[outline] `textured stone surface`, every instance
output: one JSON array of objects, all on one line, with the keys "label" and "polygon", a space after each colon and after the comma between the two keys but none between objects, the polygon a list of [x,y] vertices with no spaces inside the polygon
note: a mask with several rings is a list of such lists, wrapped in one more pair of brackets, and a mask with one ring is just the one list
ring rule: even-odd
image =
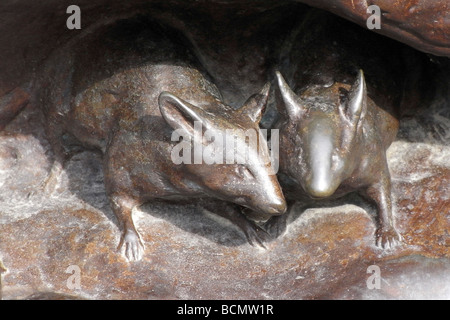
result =
[{"label": "textured stone surface", "polygon": [[403,0],[397,1],[383,0],[299,0],[297,1],[326,10],[357,23],[366,28],[366,22],[371,13],[367,12],[368,7],[372,5],[377,5],[381,11],[381,28],[377,32],[405,43],[419,50],[437,55],[450,56],[450,25],[447,18],[450,8],[450,2],[447,0]]},{"label": "textured stone surface", "polygon": [[[58,189],[51,195],[39,192],[29,195],[40,184],[48,168],[47,147],[39,126],[39,114],[28,108],[1,135],[2,165],[0,216],[0,259],[7,270],[2,276],[3,299],[312,299],[324,298],[341,299],[380,299],[429,298],[446,299],[450,298],[450,182],[449,145],[397,140],[388,151],[393,179],[397,225],[405,240],[403,245],[393,250],[383,251],[374,245],[374,208],[355,196],[302,211],[299,204],[293,208],[299,212],[299,217],[289,225],[287,234],[269,243],[267,251],[246,244],[244,235],[234,227],[201,210],[197,204],[148,204],[135,213],[138,228],[147,246],[143,261],[129,264],[116,250],[119,239],[119,231],[105,197],[99,155],[85,151],[73,157],[60,179]],[[366,282],[369,276],[366,269],[371,265],[379,265],[383,281],[379,290],[368,290]],[[68,289],[67,282],[71,275],[65,272],[70,265],[78,265],[81,271],[81,289]],[[31,170],[29,161],[36,163]]]}]

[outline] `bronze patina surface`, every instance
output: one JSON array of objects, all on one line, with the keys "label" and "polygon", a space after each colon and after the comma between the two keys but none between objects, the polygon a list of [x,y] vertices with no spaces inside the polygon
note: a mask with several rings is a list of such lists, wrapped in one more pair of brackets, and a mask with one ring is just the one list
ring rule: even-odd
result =
[{"label": "bronze patina surface", "polygon": [[[215,206],[220,206],[219,213],[242,227],[250,242],[262,242],[257,234],[264,232],[239,212],[239,205],[271,215],[280,215],[286,211],[286,203],[276,176],[270,169],[269,149],[258,126],[268,100],[269,84],[258,94],[253,95],[237,110],[222,103],[220,92],[201,72],[187,48],[182,45],[184,38],[143,17],[127,21],[122,21],[97,31],[95,35],[60,49],[49,59],[34,84],[39,108],[44,110],[46,134],[55,154],[55,162],[44,187],[51,193],[51,185],[59,176],[69,155],[64,149],[64,138],[69,134],[85,147],[98,149],[103,155],[105,185],[112,209],[123,228],[122,244],[127,259],[138,260],[142,257],[143,245],[132,219],[132,209],[154,199],[212,198],[233,203],[235,207],[215,201]],[[201,150],[199,159],[196,148],[213,149],[224,156],[210,164],[204,159],[205,151]],[[174,161],[173,149],[180,143],[180,134],[189,146],[183,149],[182,163]],[[221,133],[222,137],[208,142],[206,131]],[[255,144],[246,143],[246,131],[251,131],[257,140]],[[228,144],[223,142],[225,133],[234,141],[230,151]],[[244,161],[225,161],[229,154]],[[174,130],[178,130],[178,139],[172,140]],[[215,211],[214,206],[209,205],[210,211]]]},{"label": "bronze patina surface", "polygon": [[[360,1],[313,1],[317,5],[358,22],[362,27],[295,1],[105,1],[77,1],[82,13],[81,30],[66,29],[67,9],[71,1],[51,0],[38,2],[5,0],[0,3],[0,115],[0,248],[1,298],[6,299],[407,299],[448,299],[450,295],[450,139],[449,84],[450,64],[444,51],[448,49],[445,1],[367,1],[367,5],[378,3],[382,10],[382,30],[365,30],[364,7]],[[156,170],[146,161],[169,140],[152,140],[147,150],[141,142],[181,123],[188,110],[215,126],[258,128],[259,116],[267,98],[267,109],[260,125],[271,129],[281,107],[275,70],[279,70],[295,94],[316,101],[340,98],[339,87],[344,101],[356,80],[360,68],[364,73],[368,98],[384,111],[382,120],[394,116],[399,122],[398,134],[385,153],[381,152],[388,142],[368,146],[375,150],[374,160],[358,150],[356,160],[375,161],[375,168],[384,169],[376,159],[385,155],[391,183],[392,208],[396,230],[402,237],[400,245],[381,248],[376,245],[379,212],[377,206],[353,192],[337,199],[321,199],[308,207],[302,200],[292,204],[284,235],[271,240],[259,225],[244,219],[233,203],[201,197],[172,202],[156,199],[134,208],[132,221],[144,246],[141,260],[131,262],[118,250],[123,222],[110,205],[110,182],[134,196],[149,189],[138,179],[156,172],[173,173],[174,163],[157,160],[164,167]],[[258,183],[244,200],[227,193],[225,199],[267,204],[266,190]],[[231,172],[214,170],[225,177],[207,180],[210,187],[221,192],[227,189],[226,181],[236,175],[250,176],[245,170]],[[204,185],[206,172],[200,167],[191,169],[186,185],[189,191]],[[42,189],[56,158],[68,152],[72,155],[63,161],[64,167],[48,185],[49,189]],[[159,64],[158,82],[145,74],[146,62]],[[314,46],[303,47],[299,55],[294,46],[308,44],[298,32],[307,27],[305,39],[323,39]],[[149,92],[153,114],[145,114],[145,107],[131,113],[128,102],[144,107]],[[109,174],[102,173],[110,158],[101,154],[108,149],[116,155]],[[373,287],[371,270],[380,269],[380,288]],[[147,20],[166,30],[152,35],[158,29],[138,27]],[[132,177],[130,184],[118,174],[122,165]],[[229,223],[230,212],[236,213],[242,223]],[[110,134],[117,138],[109,148],[105,142]],[[65,120],[47,121],[61,112]],[[186,79],[177,83],[175,68]],[[383,130],[381,136],[391,139],[391,130]],[[365,129],[381,127],[372,114],[373,125]],[[118,24],[133,26],[127,34]],[[248,242],[264,242],[265,250]],[[324,39],[340,35],[335,44]],[[44,105],[35,92],[43,92]],[[149,51],[160,52],[146,60]],[[54,149],[62,141],[62,153]],[[59,126],[44,130],[50,123]],[[377,34],[387,34],[399,42]]]},{"label": "bronze patina surface", "polygon": [[[379,226],[376,232],[376,244],[384,248],[397,245],[401,238],[394,226],[391,191],[391,180],[385,152],[396,137],[399,121],[378,107],[367,96],[367,88],[363,73],[360,69],[357,79],[351,87],[336,83],[325,87],[312,85],[300,96],[295,94],[286,82],[281,73],[277,73],[283,106],[279,109],[285,116],[276,126],[280,131],[280,179],[284,186],[284,192],[294,201],[303,199],[307,196],[317,199],[341,196],[358,189],[366,197],[376,204],[379,217]],[[349,90],[342,101],[343,96],[342,89]],[[285,222],[287,218],[285,214],[282,218],[276,220]]]}]

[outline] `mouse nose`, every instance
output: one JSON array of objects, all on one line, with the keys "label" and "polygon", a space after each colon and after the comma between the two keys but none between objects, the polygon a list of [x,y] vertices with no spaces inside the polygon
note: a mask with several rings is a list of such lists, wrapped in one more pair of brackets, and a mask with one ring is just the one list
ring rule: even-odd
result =
[{"label": "mouse nose", "polygon": [[306,191],[311,197],[316,198],[326,198],[331,196],[334,194],[335,190],[331,183],[324,183],[324,181],[313,181],[305,186]]},{"label": "mouse nose", "polygon": [[279,201],[268,204],[265,209],[266,212],[271,215],[281,215],[285,213],[287,209],[287,205],[284,199],[280,197]]}]

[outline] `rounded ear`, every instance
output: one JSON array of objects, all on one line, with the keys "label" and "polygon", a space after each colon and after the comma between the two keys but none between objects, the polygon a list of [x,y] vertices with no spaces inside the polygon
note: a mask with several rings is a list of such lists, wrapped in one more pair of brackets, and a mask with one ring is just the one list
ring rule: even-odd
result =
[{"label": "rounded ear", "polygon": [[365,79],[362,69],[361,71],[360,69],[357,78],[351,88],[349,92],[348,101],[345,107],[344,114],[346,115],[347,119],[354,123],[358,122],[362,115],[364,115],[367,108],[367,91]]},{"label": "rounded ear", "polygon": [[253,122],[258,123],[260,122],[263,115],[265,111],[266,105],[267,107],[268,98],[270,90],[270,84],[268,81],[263,88],[260,93],[252,95],[244,104],[238,111],[242,115],[248,116]]},{"label": "rounded ear", "polygon": [[277,104],[277,107],[280,113],[285,115],[289,118],[294,120],[299,118],[305,111],[301,99],[295,94],[287,83],[284,78],[279,71],[276,71],[277,82],[283,102],[284,108]]},{"label": "rounded ear", "polygon": [[205,124],[206,118],[203,111],[197,107],[172,94],[168,92],[163,92],[159,95],[159,99],[158,99],[160,111],[163,117],[168,124],[174,129],[181,129],[185,131],[189,134],[193,136],[194,134],[194,122],[198,120],[201,124]]}]

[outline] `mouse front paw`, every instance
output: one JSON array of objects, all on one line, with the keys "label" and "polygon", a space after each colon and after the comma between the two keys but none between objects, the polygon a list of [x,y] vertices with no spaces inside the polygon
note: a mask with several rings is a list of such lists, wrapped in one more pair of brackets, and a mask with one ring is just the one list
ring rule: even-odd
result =
[{"label": "mouse front paw", "polygon": [[381,248],[386,249],[391,249],[401,244],[402,240],[403,240],[401,236],[393,226],[386,228],[382,227],[378,229],[377,230],[375,234],[376,240],[376,245]]},{"label": "mouse front paw", "polygon": [[123,250],[124,254],[128,261],[138,261],[142,259],[143,255],[145,249],[140,237],[135,231],[127,230],[124,234],[119,245],[119,250]]}]

